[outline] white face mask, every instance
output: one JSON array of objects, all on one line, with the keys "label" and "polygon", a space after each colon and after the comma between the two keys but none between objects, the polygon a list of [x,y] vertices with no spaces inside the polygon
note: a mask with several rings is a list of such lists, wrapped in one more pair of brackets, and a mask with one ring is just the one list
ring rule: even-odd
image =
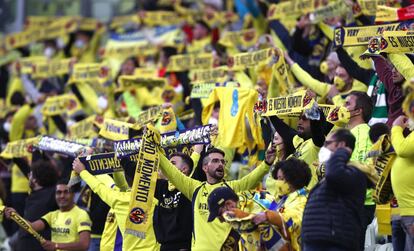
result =
[{"label": "white face mask", "polygon": [[66,123],[67,127],[71,127],[72,125],[76,123],[76,121],[69,119],[69,121],[68,119]]},{"label": "white face mask", "polygon": [[106,97],[102,96],[99,96],[98,101],[97,103],[99,108],[103,110],[105,110],[106,109],[108,105],[108,101]]},{"label": "white face mask", "polygon": [[332,154],[332,151],[325,147],[322,147],[319,152],[318,155],[318,157],[319,163],[323,163],[327,162],[330,158]]},{"label": "white face mask", "polygon": [[81,49],[85,47],[86,43],[82,40],[78,39],[79,40],[76,40],[74,44],[76,48],[77,48]]},{"label": "white face mask", "polygon": [[56,50],[54,48],[50,47],[46,47],[44,50],[44,56],[48,58],[52,58],[55,54]]},{"label": "white face mask", "polygon": [[3,127],[3,128],[6,132],[10,132],[11,127],[11,123],[9,122],[4,122]]},{"label": "white face mask", "polygon": [[409,130],[414,131],[414,120],[410,118],[409,120],[408,118],[408,126]]},{"label": "white face mask", "polygon": [[218,119],[211,117],[210,118],[208,124],[214,125],[218,125]]}]

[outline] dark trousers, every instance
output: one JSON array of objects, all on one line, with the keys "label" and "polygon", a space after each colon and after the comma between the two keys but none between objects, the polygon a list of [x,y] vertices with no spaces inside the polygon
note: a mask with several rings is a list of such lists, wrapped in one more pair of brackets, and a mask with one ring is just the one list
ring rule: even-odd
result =
[{"label": "dark trousers", "polygon": [[332,243],[318,242],[314,242],[308,243],[304,242],[302,246],[303,246],[302,251],[349,251],[348,249],[340,246],[336,246],[336,245]]},{"label": "dark trousers", "polygon": [[396,220],[392,220],[391,222],[392,226],[392,242],[394,251],[404,251],[405,247],[406,239],[406,233],[405,233],[400,219]]}]

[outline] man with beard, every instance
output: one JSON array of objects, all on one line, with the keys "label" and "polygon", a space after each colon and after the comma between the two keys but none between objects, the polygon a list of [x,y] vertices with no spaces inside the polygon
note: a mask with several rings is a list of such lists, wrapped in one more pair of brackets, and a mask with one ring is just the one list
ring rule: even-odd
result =
[{"label": "man with beard", "polygon": [[[41,231],[48,227],[51,229],[51,241],[47,240],[42,246],[45,250],[88,250],[90,239],[91,223],[90,219],[86,211],[83,210],[76,206],[74,202],[74,193],[66,183],[67,182],[59,182],[56,186],[55,198],[59,208],[58,210],[50,212],[45,215],[40,219],[30,223],[32,227],[35,231]],[[10,218],[11,213],[16,211],[12,208],[5,208],[5,217]]]},{"label": "man with beard", "polygon": [[[319,148],[323,146],[325,139],[325,133],[327,130],[327,125],[325,117],[322,111],[318,109],[319,115],[319,120],[309,118],[306,112],[302,113],[297,124],[297,130],[295,130],[290,127],[282,120],[276,116],[271,116],[270,119],[274,127],[278,133],[282,137],[284,142],[292,142],[295,150],[293,154],[286,157],[288,158],[292,156],[304,161],[311,167],[312,167],[314,162],[318,159]],[[308,186],[309,189],[316,184],[317,180],[315,172],[315,168],[311,168],[312,174],[312,179]]]},{"label": "man with beard", "polygon": [[207,178],[207,182],[201,182],[193,179],[180,172],[165,156],[161,154],[160,159],[160,168],[164,174],[176,187],[180,191],[189,199],[192,200],[193,212],[193,233],[192,250],[220,250],[224,247],[232,246],[231,242],[236,240],[230,236],[231,230],[231,226],[216,219],[208,223],[209,210],[207,201],[210,193],[216,188],[226,186],[232,188],[235,192],[239,192],[254,188],[261,180],[265,174],[269,171],[269,167],[273,162],[275,158],[275,146],[271,145],[268,149],[266,153],[265,161],[249,174],[242,179],[227,182],[223,179],[224,175],[224,168],[226,164],[225,156],[224,152],[216,148],[210,149],[202,160],[202,168],[205,173]]}]

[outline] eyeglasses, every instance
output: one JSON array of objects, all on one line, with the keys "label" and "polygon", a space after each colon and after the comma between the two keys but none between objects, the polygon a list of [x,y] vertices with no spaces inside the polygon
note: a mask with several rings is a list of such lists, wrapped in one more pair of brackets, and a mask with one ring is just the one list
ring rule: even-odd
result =
[{"label": "eyeglasses", "polygon": [[228,163],[227,160],[223,159],[213,158],[215,159],[211,159],[210,162],[214,164],[222,163],[220,164],[225,165]]}]

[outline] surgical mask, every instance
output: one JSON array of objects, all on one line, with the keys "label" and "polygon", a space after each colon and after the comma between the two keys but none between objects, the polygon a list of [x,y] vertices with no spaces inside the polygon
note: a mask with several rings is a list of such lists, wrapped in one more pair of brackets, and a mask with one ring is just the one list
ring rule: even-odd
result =
[{"label": "surgical mask", "polygon": [[82,40],[79,39],[75,41],[74,46],[79,49],[81,49],[85,47],[86,45],[86,43]]},{"label": "surgical mask", "polygon": [[336,86],[337,90],[342,91],[346,84],[345,80],[344,80],[338,76],[335,76],[334,79],[334,85]]},{"label": "surgical mask", "polygon": [[76,123],[77,122],[71,119],[69,119],[69,121],[68,119],[66,123],[67,127],[70,127]]},{"label": "surgical mask", "polygon": [[218,125],[218,119],[214,118],[215,117],[210,117],[209,122],[208,120],[208,124],[214,125]]},{"label": "surgical mask", "polygon": [[105,110],[107,108],[108,104],[108,102],[107,98],[103,96],[99,96],[97,103],[98,107],[103,110]]},{"label": "surgical mask", "polygon": [[289,184],[284,180],[275,180],[276,192],[278,195],[279,196],[283,196],[289,194],[290,192]]},{"label": "surgical mask", "polygon": [[3,128],[6,132],[10,132],[11,127],[11,123],[9,122],[4,122],[3,127]]},{"label": "surgical mask", "polygon": [[318,155],[318,157],[319,163],[323,163],[327,162],[330,158],[332,154],[332,151],[329,149],[325,147],[322,147],[319,152]]},{"label": "surgical mask", "polygon": [[327,75],[329,70],[328,62],[326,61],[324,61],[320,63],[320,72],[325,75]]},{"label": "surgical mask", "polygon": [[44,56],[48,58],[52,58],[55,55],[56,51],[54,48],[50,47],[46,47],[44,50]]},{"label": "surgical mask", "polygon": [[414,131],[414,120],[410,118],[408,120],[408,127],[410,131]]}]

